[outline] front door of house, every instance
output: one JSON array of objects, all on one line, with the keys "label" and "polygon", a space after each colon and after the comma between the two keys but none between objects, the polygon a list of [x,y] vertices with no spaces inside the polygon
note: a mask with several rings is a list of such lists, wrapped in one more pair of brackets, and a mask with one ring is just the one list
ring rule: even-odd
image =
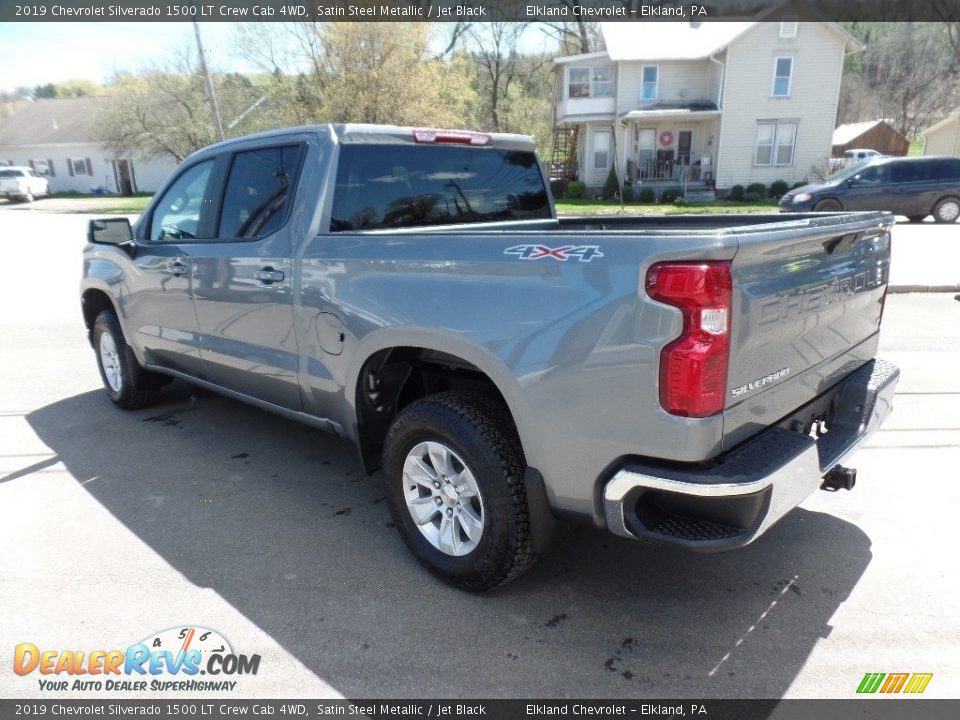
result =
[{"label": "front door of house", "polygon": [[637,166],[637,179],[643,179],[654,177],[656,140],[657,132],[655,128],[638,128],[636,136],[635,155]]},{"label": "front door of house", "polygon": [[691,162],[692,136],[692,130],[679,130],[677,142],[677,161],[682,166],[689,166]]}]

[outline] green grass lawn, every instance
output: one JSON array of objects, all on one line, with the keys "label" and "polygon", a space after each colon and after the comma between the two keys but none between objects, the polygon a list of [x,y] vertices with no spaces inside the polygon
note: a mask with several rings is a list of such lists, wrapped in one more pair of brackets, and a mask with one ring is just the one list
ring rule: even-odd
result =
[{"label": "green grass lawn", "polygon": [[[63,206],[62,212],[73,212],[93,214],[129,214],[142,212],[152,197],[153,193],[138,193],[131,196],[103,195],[95,195],[70,191],[51,194],[49,199],[56,201],[55,205],[58,209]],[[71,208],[72,201],[76,201],[76,208]],[[42,208],[42,201],[38,207]]]},{"label": "green grass lawn", "polygon": [[663,204],[647,205],[627,204],[621,209],[620,203],[611,203],[600,200],[564,200],[556,201],[557,212],[561,214],[616,214],[639,215],[745,213],[757,212],[764,213],[776,212],[778,201],[773,199],[756,202],[739,202],[721,201],[708,205],[683,205]]},{"label": "green grass lawn", "polygon": [[104,198],[104,204],[93,209],[85,209],[84,212],[90,213],[94,213],[98,212],[108,214],[114,213],[121,214],[138,213],[142,212],[151,198],[151,196],[134,196],[132,197],[126,197]]}]

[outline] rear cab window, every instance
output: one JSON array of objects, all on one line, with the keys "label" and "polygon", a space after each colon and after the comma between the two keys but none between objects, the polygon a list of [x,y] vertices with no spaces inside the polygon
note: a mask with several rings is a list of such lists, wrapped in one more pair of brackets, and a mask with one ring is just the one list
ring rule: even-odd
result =
[{"label": "rear cab window", "polygon": [[332,232],[418,227],[438,225],[551,218],[551,208],[539,164],[533,151],[439,145],[343,144],[340,149],[330,228]]}]

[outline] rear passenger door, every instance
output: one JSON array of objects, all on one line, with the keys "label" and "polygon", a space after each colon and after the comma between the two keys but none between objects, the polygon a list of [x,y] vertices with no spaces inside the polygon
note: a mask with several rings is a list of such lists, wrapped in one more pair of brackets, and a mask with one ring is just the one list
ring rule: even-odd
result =
[{"label": "rear passenger door", "polygon": [[194,273],[193,296],[200,330],[201,354],[213,381],[221,386],[295,411],[302,408],[298,379],[298,349],[293,320],[293,278],[292,255],[295,241],[288,226],[296,187],[307,146],[306,138],[279,138],[269,145],[241,146],[226,159],[223,168],[224,185],[216,206],[217,223],[214,237],[193,254]]}]

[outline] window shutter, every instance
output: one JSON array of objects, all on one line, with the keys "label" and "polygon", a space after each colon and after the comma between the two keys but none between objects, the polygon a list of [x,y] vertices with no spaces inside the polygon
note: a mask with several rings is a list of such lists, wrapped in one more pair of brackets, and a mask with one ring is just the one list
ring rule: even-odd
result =
[{"label": "window shutter", "polygon": [[48,175],[51,177],[55,177],[55,173],[53,161],[52,159],[48,159],[47,161],[48,169]]},{"label": "window shutter", "polygon": [[91,159],[86,157],[85,161],[87,173],[88,176],[93,176],[93,172]]},{"label": "window shutter", "polygon": [[69,176],[73,177],[75,174],[73,164],[73,160],[69,158],[68,157],[67,164],[68,168]]},{"label": "window shutter", "polygon": [[29,165],[31,169],[31,170],[35,170],[35,164],[33,159],[29,160]]}]

